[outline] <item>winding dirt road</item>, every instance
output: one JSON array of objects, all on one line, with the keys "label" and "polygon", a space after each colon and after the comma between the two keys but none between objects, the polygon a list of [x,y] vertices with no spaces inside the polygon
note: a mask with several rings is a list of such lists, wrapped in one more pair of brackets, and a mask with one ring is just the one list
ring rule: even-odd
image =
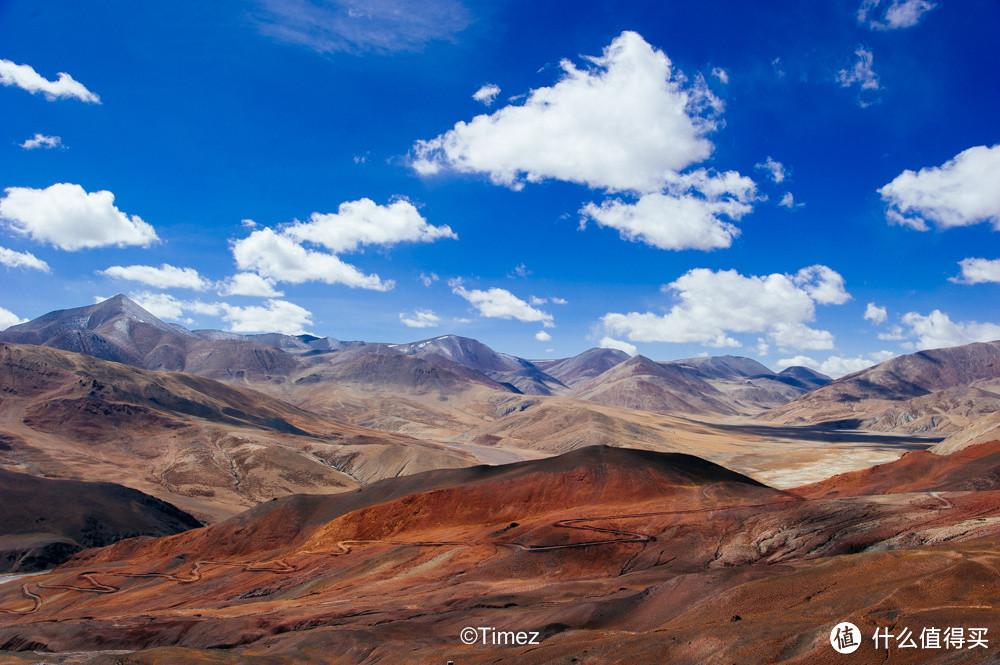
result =
[{"label": "winding dirt road", "polygon": [[[655,542],[655,536],[640,532],[595,525],[590,523],[674,515],[709,513],[740,509],[751,509],[829,500],[819,499],[789,498],[776,501],[753,504],[743,504],[715,507],[574,518],[559,520],[550,525],[554,528],[572,529],[611,535],[616,537],[565,544],[543,545],[529,545],[513,542],[498,544],[526,552],[541,552],[616,544]],[[57,589],[87,593],[110,594],[118,592],[120,588],[97,580],[94,575],[139,578],[161,578],[184,584],[202,581],[202,568],[213,566],[236,567],[245,571],[287,574],[296,572],[300,569],[279,559],[263,565],[214,560],[200,560],[195,562],[188,574],[184,576],[161,572],[135,573],[108,571],[88,571],[77,574],[77,578],[89,582],[89,587],[61,584],[34,583],[38,589]],[[376,544],[419,547],[474,546],[481,543],[446,541],[394,541],[349,539],[339,541],[334,545],[337,549],[331,556],[344,556],[352,551],[352,545]],[[32,608],[23,610],[0,608],[0,614],[25,616],[37,612],[43,604],[43,598],[30,590],[28,582],[21,585],[21,594],[33,603]],[[937,492],[926,492],[930,497],[943,503],[939,510],[951,509],[953,504]],[[856,497],[848,497],[840,500],[849,500]]]}]

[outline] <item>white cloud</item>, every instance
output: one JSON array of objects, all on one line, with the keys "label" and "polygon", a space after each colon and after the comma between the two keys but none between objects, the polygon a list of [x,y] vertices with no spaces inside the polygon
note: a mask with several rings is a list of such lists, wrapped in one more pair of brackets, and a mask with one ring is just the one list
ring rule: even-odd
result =
[{"label": "white cloud", "polygon": [[50,101],[60,98],[75,98],[88,103],[100,103],[99,97],[73,78],[68,73],[62,72],[58,73],[58,79],[54,81],[49,81],[39,74],[29,65],[19,65],[9,60],[0,59],[0,84],[7,86],[15,86],[34,94],[40,92]]},{"label": "white cloud", "polygon": [[765,162],[755,164],[755,169],[764,171],[772,181],[777,184],[783,182],[787,175],[787,171],[782,163],[768,156]]},{"label": "white cloud", "polygon": [[519,188],[526,182],[556,179],[614,191],[654,192],[660,190],[670,174],[709,157],[714,145],[704,137],[716,128],[722,105],[699,76],[691,85],[683,74],[674,71],[667,55],[649,45],[636,32],[624,32],[607,47],[602,56],[587,58],[588,66],[582,69],[565,59],[560,64],[564,76],[552,86],[532,90],[522,105],[508,105],[489,115],[480,115],[431,140],[417,142],[413,149],[413,169],[428,176],[444,169],[488,175],[494,183]]},{"label": "white cloud", "polygon": [[874,30],[891,30],[908,28],[916,25],[925,13],[935,8],[937,5],[927,0],[893,0],[882,16],[881,20],[873,16],[869,18],[870,14],[881,4],[880,0],[863,0],[857,14],[858,22],[865,25]]},{"label": "white cloud", "polygon": [[880,86],[877,74],[873,71],[873,51],[860,46],[854,51],[858,59],[850,70],[840,70],[836,76],[836,81],[846,88],[858,83],[862,90],[879,90]]},{"label": "white cloud", "polygon": [[550,341],[552,338],[550,334],[544,331],[540,331],[535,334],[535,339],[539,341],[544,341],[542,342]]},{"label": "white cloud", "polygon": [[793,195],[791,192],[785,192],[778,204],[780,207],[784,207],[793,210],[804,206],[804,203],[795,203]]},{"label": "white cloud", "polygon": [[518,265],[513,268],[512,272],[507,274],[507,278],[524,278],[532,274],[531,270],[527,269],[526,264],[522,263]]},{"label": "white cloud", "polygon": [[494,287],[488,290],[466,289],[459,280],[454,280],[450,284],[454,293],[467,300],[477,309],[481,316],[489,318],[514,319],[526,322],[534,322],[541,321],[545,327],[553,327],[553,318],[551,314],[535,308],[506,290]]},{"label": "white cloud", "polygon": [[[443,238],[458,238],[448,226],[431,226],[410,202],[400,199],[386,206],[378,205],[368,199],[342,203],[336,213],[325,214],[313,213],[308,222],[295,222],[277,231],[269,228],[259,229],[233,244],[233,254],[239,268],[272,280],[294,283],[320,281],[330,284],[343,284],[351,287],[385,291],[394,288],[393,280],[382,281],[377,274],[367,275],[339,258],[338,253],[355,251],[370,245],[389,247],[400,242],[430,242]],[[305,243],[321,246],[333,252],[329,253],[304,247]]]},{"label": "white cloud", "polygon": [[810,266],[793,275],[775,273],[764,276],[745,276],[734,270],[713,272],[707,269],[692,269],[662,289],[666,292],[674,293],[679,300],[666,315],[632,312],[627,314],[609,313],[601,319],[608,332],[625,335],[629,341],[686,343],[695,342],[714,347],[737,347],[742,345],[730,333],[765,332],[778,344],[794,348],[831,348],[834,336],[826,331],[809,328],[805,323],[814,319],[816,304],[840,304],[850,297],[843,288],[843,277],[825,266]]},{"label": "white cloud", "polygon": [[429,287],[436,281],[440,279],[436,273],[432,272],[428,274],[421,272],[419,278],[425,287]]},{"label": "white cloud", "polygon": [[764,338],[758,338],[757,341],[756,352],[758,356],[767,356],[769,353],[771,348]]},{"label": "white cloud", "polygon": [[952,281],[958,283],[971,284],[986,283],[991,282],[1000,283],[1000,259],[991,260],[979,258],[966,258],[959,262],[961,269],[961,275],[958,277],[948,278]]},{"label": "white cloud", "polygon": [[50,268],[46,262],[27,252],[18,252],[4,247],[0,247],[0,264],[9,267],[18,267],[39,270],[46,273],[50,272]]},{"label": "white cloud", "polygon": [[711,75],[719,80],[723,84],[729,84],[729,76],[728,72],[724,69],[719,67],[714,67],[711,71]]},{"label": "white cloud", "polygon": [[106,276],[114,278],[139,282],[159,288],[184,288],[198,290],[204,290],[210,287],[211,283],[200,276],[194,268],[180,268],[167,264],[163,264],[159,267],[141,265],[123,266],[112,266],[100,272]]},{"label": "white cloud", "polygon": [[373,52],[383,54],[404,51],[419,51],[429,42],[448,39],[468,26],[472,18],[467,8],[458,0],[425,0],[421,2],[403,3],[385,0],[261,0],[260,28],[264,33],[281,40],[301,45],[319,52],[345,52],[352,53]]},{"label": "white cloud", "polygon": [[487,106],[491,106],[500,92],[501,91],[500,87],[494,84],[485,84],[472,95],[473,99],[482,103]]},{"label": "white cloud", "polygon": [[88,193],[79,184],[59,183],[44,189],[17,187],[5,188],[5,195],[0,201],[0,218],[6,220],[15,231],[30,236],[33,240],[70,251],[93,247],[137,245],[145,247],[159,240],[153,227],[134,214],[130,217],[114,205],[114,194],[105,190]]},{"label": "white cloud", "polygon": [[389,246],[402,242],[432,242],[442,238],[458,239],[449,226],[430,226],[413,204],[404,199],[399,199],[386,206],[379,205],[366,197],[357,201],[345,202],[340,205],[337,213],[313,213],[308,222],[296,222],[283,229],[282,234],[299,242],[307,242],[320,245],[335,253],[351,252],[368,245]]},{"label": "white cloud", "polygon": [[815,360],[809,357],[801,355],[790,358],[781,359],[776,362],[776,366],[779,370],[793,366],[801,366],[809,368],[835,378],[868,368],[898,355],[888,351],[880,351],[861,356],[854,357],[832,356],[821,362]]},{"label": "white cloud", "polygon": [[330,284],[343,284],[350,287],[386,291],[395,287],[392,280],[382,281],[377,274],[366,275],[353,266],[342,261],[335,255],[304,248],[294,240],[269,228],[264,228],[233,244],[233,254],[238,267],[244,271],[253,271],[266,278],[295,284],[310,281],[320,281]]},{"label": "white cloud", "polygon": [[12,312],[0,306],[0,330],[4,330],[14,325],[22,323],[26,323],[29,319],[23,319],[19,317]]},{"label": "white cloud", "polygon": [[60,136],[48,136],[37,133],[31,138],[27,139],[19,145],[22,149],[31,150],[40,148],[49,149],[63,147]]},{"label": "white cloud", "polygon": [[130,294],[131,299],[141,307],[160,319],[169,320],[183,320],[186,302],[171,295],[163,293],[141,292]]},{"label": "white cloud", "polygon": [[800,322],[793,322],[789,323],[781,322],[773,325],[767,337],[778,346],[779,350],[794,349],[825,350],[834,348],[834,335],[828,331],[813,329]]},{"label": "white cloud", "polygon": [[812,299],[821,304],[834,304],[838,305],[846,303],[852,297],[846,292],[844,279],[840,274],[826,266],[820,265],[814,265],[801,269],[793,278],[794,283],[805,290]]},{"label": "white cloud", "polygon": [[601,226],[617,229],[623,239],[640,242],[662,249],[671,250],[696,249],[706,250],[729,247],[740,229],[721,217],[738,220],[751,211],[756,194],[756,185],[752,180],[733,171],[720,174],[700,169],[687,174],[674,174],[666,177],[666,192],[644,194],[634,204],[616,200],[608,200],[599,205],[590,202],[581,209],[581,229],[589,218]]},{"label": "white cloud", "polygon": [[541,298],[533,295],[528,298],[529,304],[533,306],[539,306],[547,304],[548,300],[544,298]]},{"label": "white cloud", "polygon": [[312,314],[307,310],[288,301],[271,299],[267,301],[266,306],[253,306],[239,307],[226,304],[222,304],[223,313],[222,318],[230,324],[228,329],[233,332],[248,333],[259,332],[276,332],[291,335],[306,334],[305,326],[312,325]]},{"label": "white cloud", "polygon": [[934,310],[925,316],[915,312],[909,312],[902,317],[903,324],[909,328],[907,332],[909,337],[916,338],[915,345],[917,349],[925,349],[955,346],[978,342],[1000,340],[1000,326],[994,323],[964,322],[953,322],[948,315],[938,310]]},{"label": "white cloud", "polygon": [[559,305],[565,305],[569,302],[565,299],[557,297],[551,297],[550,299],[551,303]]},{"label": "white cloud", "polygon": [[907,339],[908,335],[901,326],[895,325],[890,328],[888,332],[880,333],[878,335],[878,339],[885,341],[901,341]]},{"label": "white cloud", "polygon": [[438,326],[440,322],[440,317],[430,310],[426,310],[416,309],[413,314],[408,314],[402,311],[399,315],[400,320],[404,325],[414,328],[426,328]]},{"label": "white cloud", "polygon": [[276,290],[274,280],[262,277],[254,273],[246,272],[239,272],[216,285],[219,295],[228,296],[247,296],[273,298],[283,296],[283,292]]},{"label": "white cloud", "polygon": [[869,320],[875,325],[880,325],[887,320],[887,311],[885,307],[877,307],[874,302],[869,302],[866,307],[863,317],[864,320]]},{"label": "white cloud", "polygon": [[969,148],[939,167],[926,167],[917,172],[906,170],[878,191],[888,204],[887,219],[892,223],[909,226],[918,230],[927,230],[930,221],[942,229],[990,222],[995,230],[1000,230],[1000,144],[989,147],[984,145]]},{"label": "white cloud", "polygon": [[624,341],[605,336],[599,341],[599,348],[615,349],[623,351],[632,356],[638,355],[638,350],[635,345]]},{"label": "white cloud", "polygon": [[140,292],[131,294],[131,298],[144,309],[161,319],[194,323],[190,318],[184,318],[187,312],[222,318],[229,323],[228,330],[232,332],[246,333],[263,332],[277,332],[292,335],[305,333],[304,326],[312,325],[312,315],[308,310],[287,301],[272,299],[268,300],[265,306],[251,306],[241,307],[222,302],[205,302],[197,300],[182,300],[165,293]]}]

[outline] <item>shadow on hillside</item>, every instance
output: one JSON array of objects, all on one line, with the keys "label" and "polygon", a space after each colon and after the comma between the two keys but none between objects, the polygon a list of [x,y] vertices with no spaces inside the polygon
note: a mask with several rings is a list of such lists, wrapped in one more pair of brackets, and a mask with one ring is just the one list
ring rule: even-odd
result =
[{"label": "shadow on hillside", "polygon": [[773,426],[754,424],[712,424],[715,429],[736,433],[744,433],[766,438],[835,443],[856,443],[861,442],[871,445],[883,445],[897,449],[912,450],[926,449],[943,440],[944,437],[923,436],[832,428],[828,425],[824,426]]}]

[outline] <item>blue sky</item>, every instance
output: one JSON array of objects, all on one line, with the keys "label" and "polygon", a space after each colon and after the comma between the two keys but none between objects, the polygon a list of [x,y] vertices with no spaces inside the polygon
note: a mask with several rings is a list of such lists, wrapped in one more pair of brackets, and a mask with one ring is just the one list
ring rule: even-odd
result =
[{"label": "blue sky", "polygon": [[751,356],[776,369],[796,361],[837,375],[902,352],[1000,337],[1000,127],[1000,61],[995,57],[1000,8],[993,0],[847,0],[840,2],[561,3],[266,0],[227,3],[9,2],[0,5],[0,327],[124,291],[167,320],[193,327],[308,332],[345,339],[403,342],[454,332],[528,358],[564,357],[604,343],[659,359],[726,353]]}]

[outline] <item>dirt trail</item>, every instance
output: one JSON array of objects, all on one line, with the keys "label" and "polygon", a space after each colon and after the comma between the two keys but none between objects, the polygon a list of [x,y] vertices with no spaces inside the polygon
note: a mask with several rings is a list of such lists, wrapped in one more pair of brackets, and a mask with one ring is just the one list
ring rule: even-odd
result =
[{"label": "dirt trail", "polygon": [[[606,522],[610,520],[624,520],[673,515],[709,513],[741,509],[751,509],[832,500],[819,499],[787,498],[782,500],[753,504],[742,504],[714,507],[572,518],[556,521],[550,525],[554,528],[573,529],[612,535],[617,537],[566,544],[546,545],[528,545],[514,542],[498,544],[526,552],[539,552],[617,544],[652,542],[655,536],[634,531],[594,525],[590,522]],[[89,593],[109,594],[119,592],[120,588],[96,580],[94,575],[140,578],[161,578],[184,584],[202,581],[202,568],[210,566],[236,567],[245,571],[287,574],[296,572],[300,569],[279,559],[263,565],[214,560],[198,560],[186,576],[160,572],[134,573],[107,571],[88,571],[77,574],[77,578],[88,582],[90,586],[36,583],[37,589],[58,589]],[[352,552],[352,545],[374,544],[421,547],[443,547],[450,546],[471,547],[481,543],[449,541],[394,541],[349,539],[338,541],[335,545],[338,551],[332,552],[332,556],[343,556]],[[37,612],[43,604],[43,599],[28,588],[30,584],[26,583],[21,586],[22,595],[33,601],[33,607],[26,610],[0,608],[0,614],[19,615],[23,616]],[[926,493],[943,504],[939,510],[952,509],[953,503],[936,492]],[[855,496],[832,501],[853,500]]]},{"label": "dirt trail", "polygon": [[[241,568],[245,571],[285,574],[295,572],[299,569],[279,559],[267,565],[261,565],[212,560],[201,560],[195,562],[189,574],[183,577],[174,574],[154,572],[150,573],[132,573],[112,571],[88,571],[76,574],[78,579],[88,582],[91,586],[78,586],[66,584],[50,584],[38,582],[34,585],[39,589],[50,589],[65,590],[89,593],[109,594],[119,592],[121,588],[96,580],[95,575],[137,578],[162,578],[181,583],[190,583],[202,581],[201,568],[208,566],[224,566]],[[27,582],[21,586],[22,594],[33,601],[33,607],[27,610],[18,610],[0,607],[0,614],[25,615],[36,613],[44,603],[42,597],[30,590]]]}]

